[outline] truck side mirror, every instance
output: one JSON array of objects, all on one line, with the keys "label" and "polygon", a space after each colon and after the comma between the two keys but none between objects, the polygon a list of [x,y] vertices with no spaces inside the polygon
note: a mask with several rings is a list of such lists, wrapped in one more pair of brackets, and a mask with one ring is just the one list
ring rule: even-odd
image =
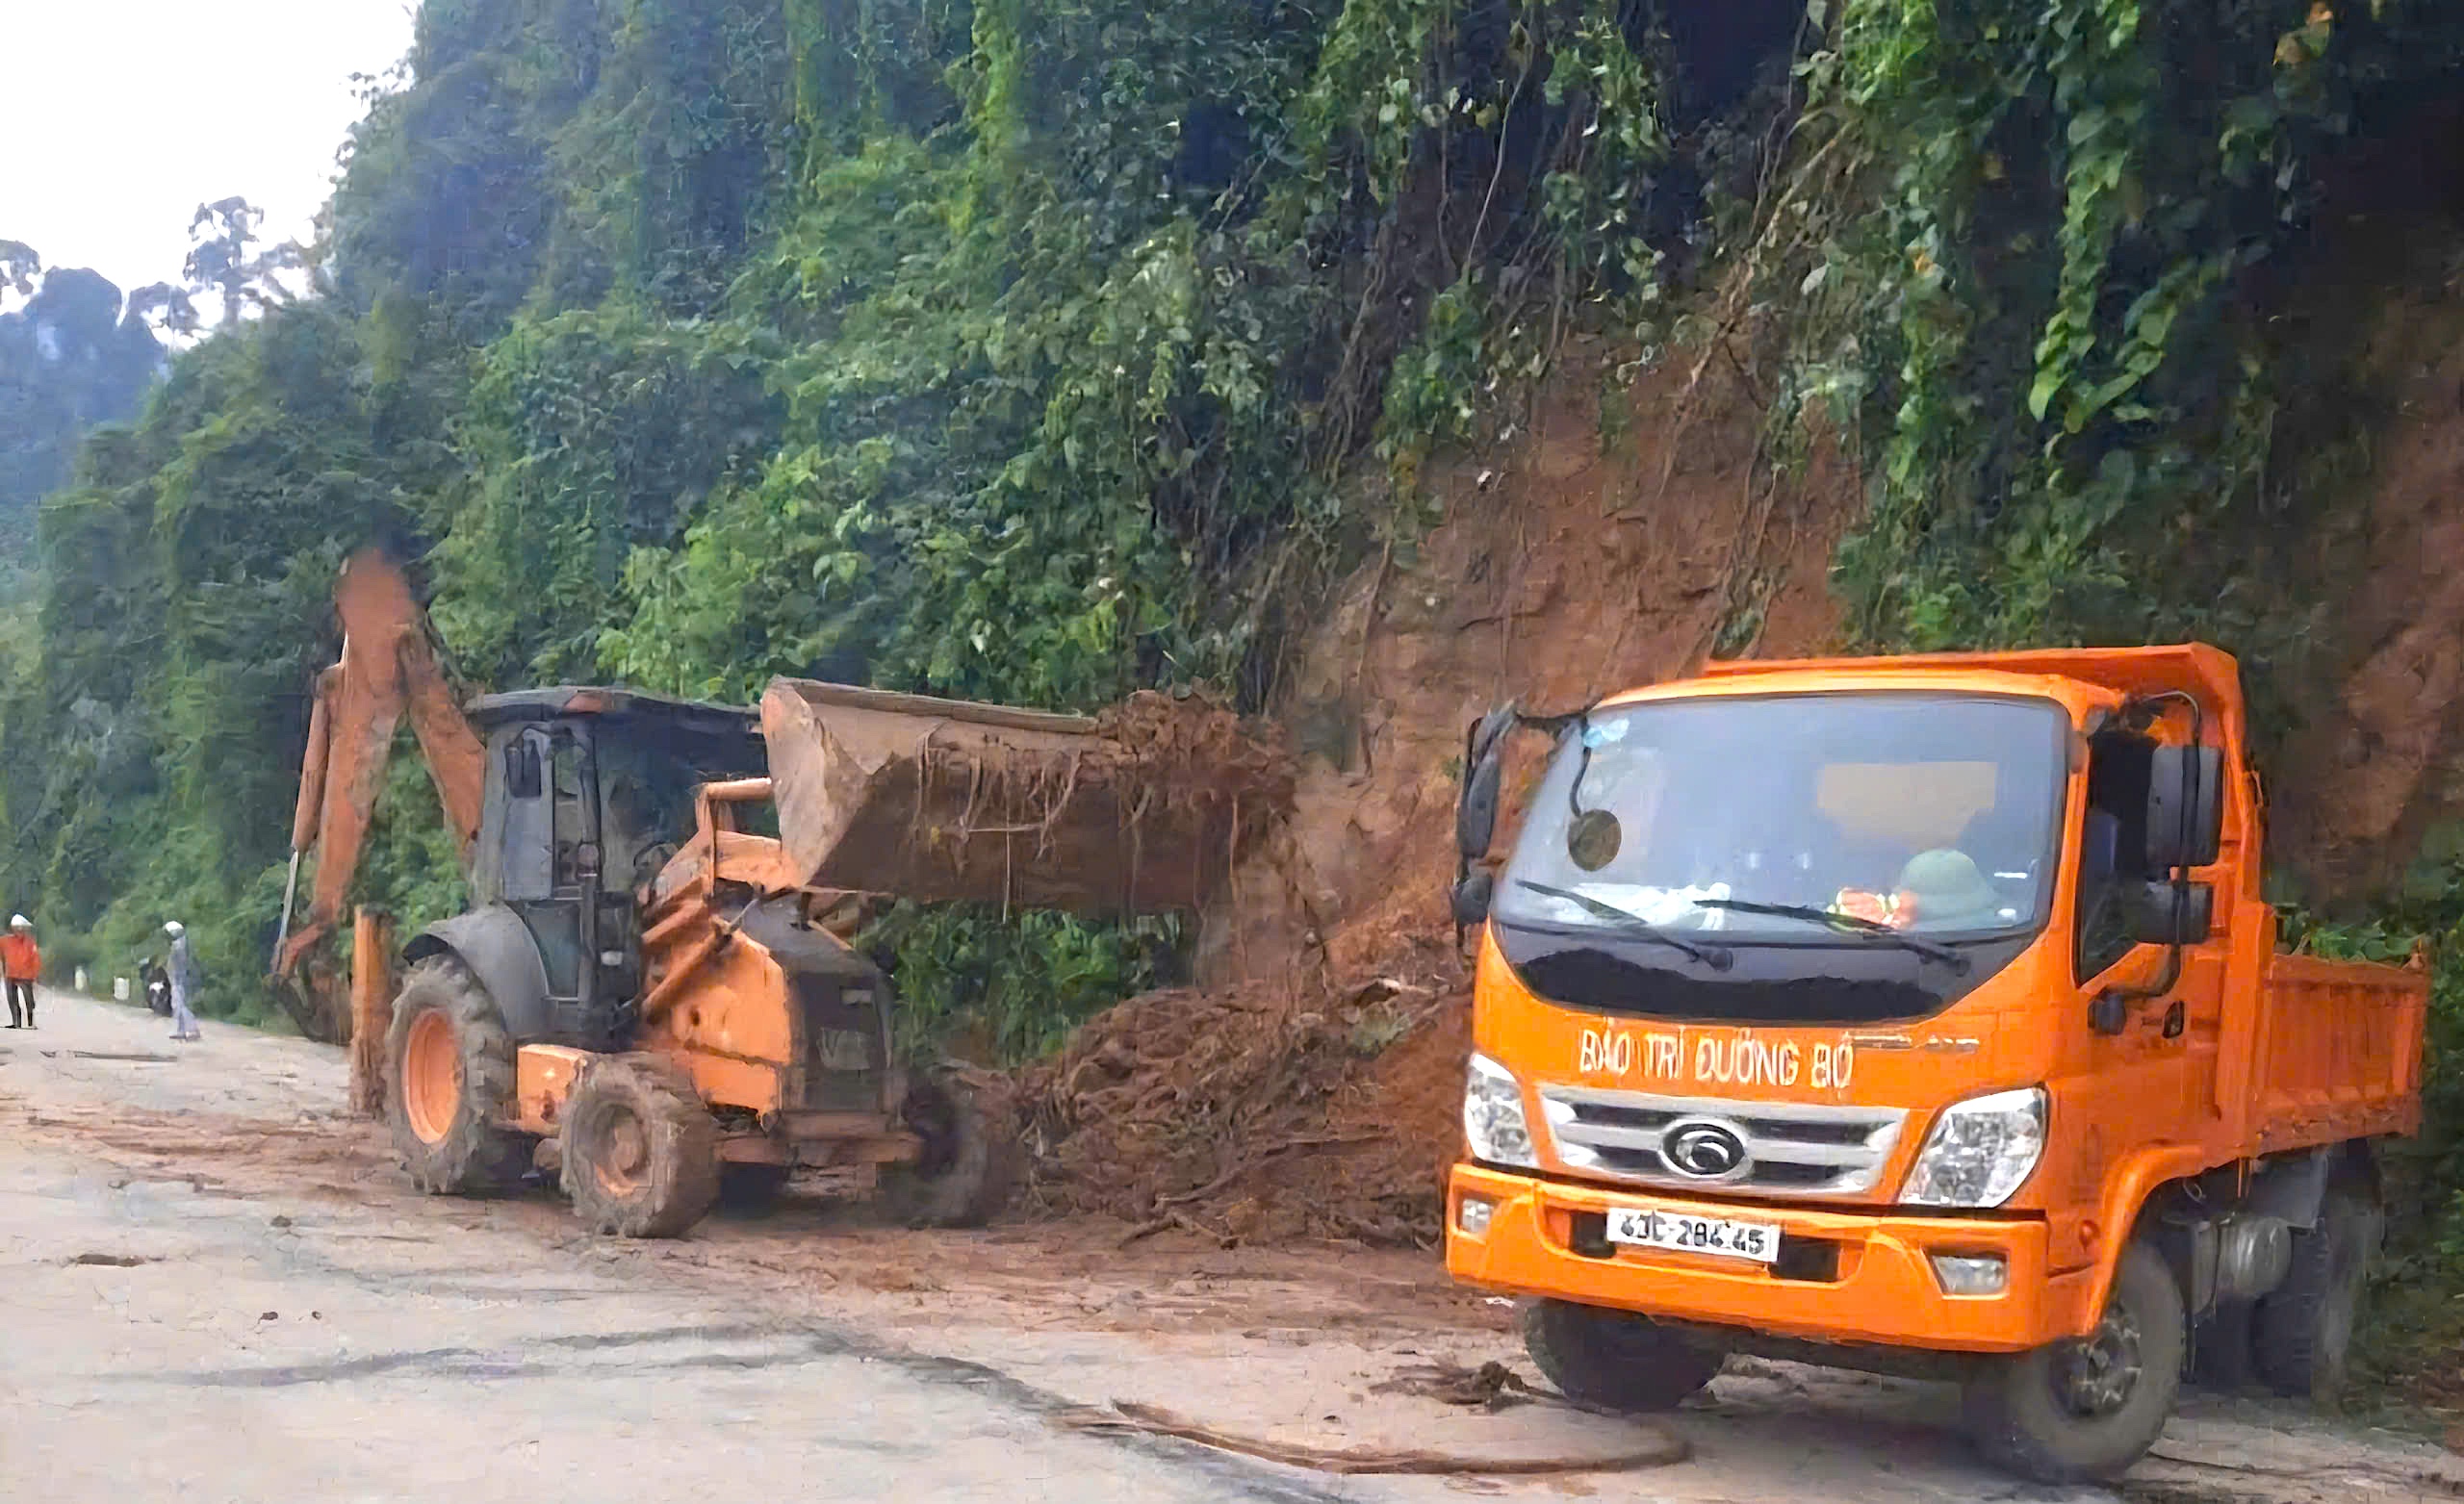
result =
[{"label": "truck side mirror", "polygon": [[543,783],[541,761],[537,748],[526,737],[518,737],[506,743],[504,751],[504,777],[507,796],[514,799],[528,800],[540,797]]},{"label": "truck side mirror", "polygon": [[2136,886],[2125,895],[2126,916],[2130,937],[2137,943],[2168,946],[2197,944],[2209,939],[2213,926],[2213,887],[2204,883],[2176,884],[2168,880],[2154,880]]},{"label": "truck side mirror", "polygon": [[1465,863],[1476,862],[1487,854],[1495,834],[1502,785],[1503,739],[1515,721],[1514,707],[1510,705],[1492,710],[1468,731],[1461,790],[1458,797],[1457,821],[1458,853]]},{"label": "truck side mirror", "polygon": [[2223,775],[2221,749],[2205,746],[2162,746],[2152,752],[2146,828],[2146,854],[2148,870],[2163,872],[2213,864],[2220,854]]},{"label": "truck side mirror", "polygon": [[1495,875],[1484,867],[1469,873],[1454,885],[1450,895],[1453,923],[1466,930],[1483,923],[1488,915],[1494,896]]}]

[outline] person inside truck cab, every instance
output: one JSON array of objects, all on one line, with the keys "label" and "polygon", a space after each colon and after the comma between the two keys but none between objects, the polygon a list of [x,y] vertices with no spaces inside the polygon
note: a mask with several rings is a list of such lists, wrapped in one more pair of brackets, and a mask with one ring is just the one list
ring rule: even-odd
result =
[{"label": "person inside truck cab", "polygon": [[1976,861],[1962,850],[1939,849],[1919,854],[1904,866],[1895,884],[1890,923],[1905,929],[1968,930],[1993,928],[2015,923],[2022,915],[1988,879]]}]

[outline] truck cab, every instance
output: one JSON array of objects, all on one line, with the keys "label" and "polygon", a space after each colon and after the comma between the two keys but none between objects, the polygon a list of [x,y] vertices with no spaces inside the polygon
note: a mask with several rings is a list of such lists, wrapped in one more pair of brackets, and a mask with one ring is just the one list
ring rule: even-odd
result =
[{"label": "truck cab", "polygon": [[1634,691],[1544,725],[1557,735],[1502,872],[1484,865],[1512,720],[1492,717],[1468,761],[1457,915],[1479,926],[1464,1160],[1450,1181],[1448,1264],[1463,1281],[1529,1297],[1526,1332],[1540,1366],[1577,1397],[1645,1410],[1677,1403],[1740,1351],[1963,1379],[1979,1442],[2015,1470],[2055,1482],[2112,1476],[2160,1432],[2194,1338],[2256,1354],[2280,1389],[2334,1382],[2359,1272],[2350,1257],[2331,1271],[2340,1331],[2294,1330],[2322,1307],[2325,1249],[2368,1235],[2374,1183],[2368,1142],[2416,1127],[2426,976],[2276,955],[2276,915],[2261,896],[2263,814],[2234,662],[2213,648],[2184,647],[1715,666],[1699,678]]}]

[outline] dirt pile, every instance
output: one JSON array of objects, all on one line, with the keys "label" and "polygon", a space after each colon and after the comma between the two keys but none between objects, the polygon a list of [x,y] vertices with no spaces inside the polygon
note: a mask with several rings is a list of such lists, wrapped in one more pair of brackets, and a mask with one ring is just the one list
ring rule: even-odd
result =
[{"label": "dirt pile", "polygon": [[1037,1160],[1029,1204],[1050,1212],[1105,1212],[1134,1225],[1129,1236],[1176,1228],[1227,1244],[1334,1236],[1381,1245],[1433,1245],[1439,1224],[1444,1170],[1454,1155],[1469,1016],[1466,978],[1449,938],[1399,943],[1385,967],[1342,986],[1302,991],[1260,981],[1209,991],[1175,989],[1134,998],[1085,1025],[1059,1059],[1029,1074],[1025,1093]]}]

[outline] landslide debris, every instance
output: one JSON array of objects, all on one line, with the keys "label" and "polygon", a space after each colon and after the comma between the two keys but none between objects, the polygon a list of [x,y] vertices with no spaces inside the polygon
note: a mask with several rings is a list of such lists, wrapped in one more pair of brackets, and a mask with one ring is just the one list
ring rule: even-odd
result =
[{"label": "landslide debris", "polygon": [[1459,1144],[1462,1063],[1469,1040],[1469,979],[1448,937],[1397,936],[1381,966],[1335,984],[1310,988],[1266,980],[1213,990],[1170,989],[1132,998],[1083,1025],[1059,1058],[1025,1072],[1022,1092],[1035,1160],[1028,1205],[1048,1213],[1105,1213],[1130,1223],[1127,1238],[1174,1228],[1231,1244],[1339,1237],[1377,1245],[1434,1246],[1439,1235],[1444,1177]]}]

